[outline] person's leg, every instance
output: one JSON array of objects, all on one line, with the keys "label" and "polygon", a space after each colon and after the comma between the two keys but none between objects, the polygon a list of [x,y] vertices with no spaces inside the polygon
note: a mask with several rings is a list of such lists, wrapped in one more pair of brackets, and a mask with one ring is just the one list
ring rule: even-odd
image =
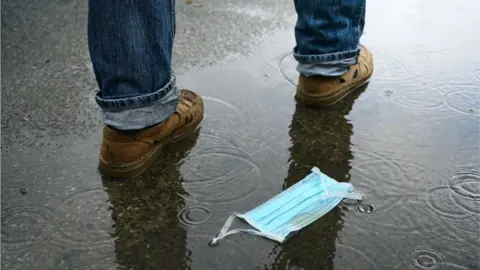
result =
[{"label": "person's leg", "polygon": [[298,102],[327,106],[339,101],[346,95],[368,81],[373,71],[373,59],[368,51],[360,45],[359,41],[363,31],[365,20],[365,0],[294,0],[298,17],[295,30],[296,45],[294,49],[294,57],[298,62],[297,69],[300,75],[296,98]]},{"label": "person's leg", "polygon": [[105,126],[100,155],[100,169],[103,173],[116,176],[133,176],[144,171],[153,161],[162,146],[190,132],[196,126],[203,116],[203,104],[199,96],[191,92],[177,89],[171,67],[173,42],[175,33],[175,10],[174,0],[89,0],[88,41],[91,59],[99,88],[96,98],[97,103],[102,110]]},{"label": "person's leg", "polygon": [[175,111],[178,95],[171,69],[172,48],[174,36],[175,19],[171,0],[89,0],[88,30],[88,44],[95,75],[100,89],[96,97],[96,101],[102,110],[105,124],[119,130],[132,130],[141,129],[158,123],[169,117]]}]

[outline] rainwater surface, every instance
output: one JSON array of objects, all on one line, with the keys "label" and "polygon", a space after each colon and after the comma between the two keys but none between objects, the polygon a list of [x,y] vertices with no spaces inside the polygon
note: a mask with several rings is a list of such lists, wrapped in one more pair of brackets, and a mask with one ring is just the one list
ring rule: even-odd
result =
[{"label": "rainwater surface", "polygon": [[[177,79],[180,87],[196,90],[205,98],[205,117],[200,129],[193,135],[168,147],[150,170],[136,179],[117,181],[103,177],[96,170],[101,130],[100,116],[93,99],[95,84],[89,65],[85,38],[68,48],[51,46],[49,50],[64,57],[56,60],[59,66],[27,68],[29,61],[9,47],[1,48],[13,53],[4,56],[2,83],[2,184],[1,192],[2,242],[2,269],[310,269],[480,269],[480,43],[478,11],[480,6],[475,0],[465,1],[373,1],[367,2],[367,22],[362,42],[373,52],[375,69],[371,82],[340,103],[326,109],[315,109],[296,104],[293,98],[298,78],[295,61],[292,56],[294,19],[287,17],[289,28],[272,30],[251,47],[252,52],[228,61],[187,68],[178,72]],[[282,244],[247,234],[230,235],[213,248],[208,245],[231,213],[248,211],[305,177],[315,165],[337,181],[348,182],[367,196],[361,204],[343,203]],[[23,104],[19,110],[9,109],[9,103],[21,102],[6,88],[17,88],[17,95],[40,88],[43,98]],[[265,16],[261,4],[249,3],[243,10],[255,18]],[[59,89],[58,93],[74,91],[76,97],[59,102],[49,89]],[[83,58],[73,66],[62,67],[77,58],[68,56],[81,53]],[[2,29],[2,37],[22,39],[13,32]],[[185,41],[185,30],[178,50],[196,45]],[[68,77],[55,76],[61,69],[68,70]],[[233,8],[240,13],[240,2]],[[48,117],[35,119],[44,112]],[[247,227],[239,221],[235,227]]]}]

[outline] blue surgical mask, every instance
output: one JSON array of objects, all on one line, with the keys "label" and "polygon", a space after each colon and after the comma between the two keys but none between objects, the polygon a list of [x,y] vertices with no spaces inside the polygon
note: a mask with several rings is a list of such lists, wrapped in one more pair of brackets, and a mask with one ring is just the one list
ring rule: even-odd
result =
[{"label": "blue surgical mask", "polygon": [[[327,213],[335,207],[345,198],[356,200],[362,200],[364,195],[354,191],[352,184],[348,183],[340,183],[322,173],[319,169],[315,167],[310,174],[300,181],[259,206],[246,213],[233,213],[227,220],[218,235],[212,239],[211,244],[214,245],[221,239],[229,235],[241,232],[244,232],[265,237],[281,243],[283,243],[287,238],[313,222]],[[256,229],[239,229],[229,230],[233,220],[238,217],[248,223]]]}]

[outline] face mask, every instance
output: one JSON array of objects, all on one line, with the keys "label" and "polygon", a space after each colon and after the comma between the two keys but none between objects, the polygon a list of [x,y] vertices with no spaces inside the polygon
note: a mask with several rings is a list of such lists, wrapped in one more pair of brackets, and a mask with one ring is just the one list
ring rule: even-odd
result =
[{"label": "face mask", "polygon": [[[335,207],[345,198],[356,200],[362,200],[364,195],[353,190],[352,184],[348,183],[340,183],[322,173],[319,169],[315,167],[310,174],[300,181],[261,205],[244,214],[238,213],[232,214],[227,220],[217,236],[212,239],[210,245],[216,245],[219,240],[229,235],[241,232],[262,236],[278,242],[283,243],[287,238],[313,222],[327,213]],[[254,229],[239,229],[229,230],[232,222],[237,217],[249,223]]]}]

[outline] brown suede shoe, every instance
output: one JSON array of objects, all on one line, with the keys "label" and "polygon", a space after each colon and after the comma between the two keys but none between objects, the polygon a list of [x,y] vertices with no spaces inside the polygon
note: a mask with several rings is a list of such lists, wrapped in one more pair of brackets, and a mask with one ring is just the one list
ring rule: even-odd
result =
[{"label": "brown suede shoe", "polygon": [[99,171],[103,174],[114,177],[121,178],[133,178],[143,173],[152,165],[159,155],[164,146],[179,140],[195,131],[203,118],[204,114],[204,109],[203,102],[200,96],[188,90],[181,90],[176,112],[163,122],[155,126],[140,131],[135,133],[118,131],[107,127],[104,128],[99,159]]},{"label": "brown suede shoe", "polygon": [[373,58],[371,53],[363,46],[361,46],[360,54],[358,64],[351,66],[348,72],[338,77],[333,77],[315,76],[307,77],[300,75],[295,98],[297,102],[309,105],[315,105],[325,107],[332,105],[338,102],[353,91],[368,82],[373,72]]}]

